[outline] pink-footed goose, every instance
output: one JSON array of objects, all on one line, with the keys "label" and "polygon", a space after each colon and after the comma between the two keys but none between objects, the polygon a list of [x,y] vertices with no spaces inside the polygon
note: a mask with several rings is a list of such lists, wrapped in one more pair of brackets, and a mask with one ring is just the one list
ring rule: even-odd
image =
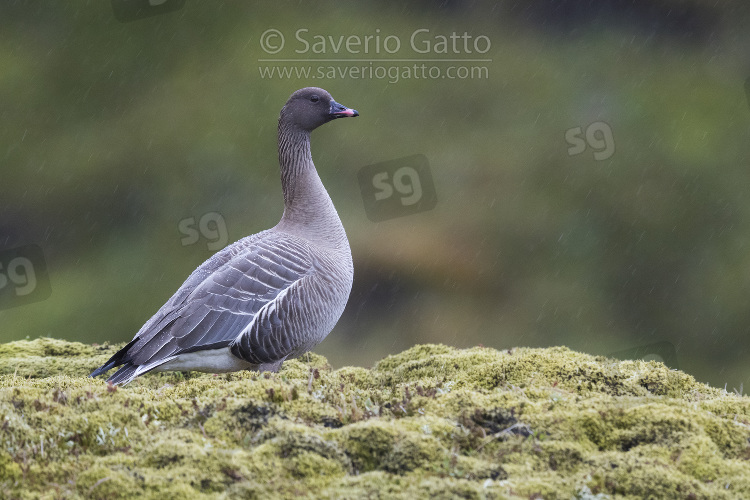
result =
[{"label": "pink-footed goose", "polygon": [[273,228],[247,237],[219,251],[194,271],[172,297],[140,330],[130,342],[90,376],[95,377],[115,367],[121,367],[107,380],[114,384],[126,384],[148,371],[191,370],[216,373],[243,370],[277,371],[286,359],[295,358],[310,350],[324,339],[333,328],[343,311],[350,293],[353,279],[353,264],[348,240],[337,212],[315,169],[310,152],[310,133],[317,127],[337,118],[358,116],[358,112],[336,102],[326,90],[310,87],[294,92],[281,110],[278,127],[278,150],[285,207],[280,222]]}]

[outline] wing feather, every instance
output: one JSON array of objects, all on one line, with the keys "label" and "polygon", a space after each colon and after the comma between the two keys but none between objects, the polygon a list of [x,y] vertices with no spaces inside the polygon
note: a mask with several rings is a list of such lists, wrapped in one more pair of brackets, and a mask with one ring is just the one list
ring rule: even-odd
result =
[{"label": "wing feather", "polygon": [[[286,291],[314,273],[313,257],[306,242],[283,233],[265,232],[254,236],[243,249],[234,244],[195,271],[187,281],[142,329],[137,335],[138,341],[131,347],[123,362],[138,365],[151,365],[188,351],[193,352],[204,346],[230,345],[251,325],[258,322],[253,344],[261,346],[259,357],[264,362],[275,361],[269,357],[280,351],[289,351],[289,340],[277,336],[282,323],[278,315],[266,313],[278,309],[277,298],[286,296]],[[263,339],[262,331],[269,332]]]}]

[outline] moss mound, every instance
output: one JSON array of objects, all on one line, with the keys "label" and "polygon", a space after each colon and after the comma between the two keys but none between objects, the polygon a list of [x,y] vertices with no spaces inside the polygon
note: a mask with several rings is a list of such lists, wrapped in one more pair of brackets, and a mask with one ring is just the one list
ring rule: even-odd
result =
[{"label": "moss mound", "polygon": [[323,357],[313,354],[286,363],[278,374],[150,374],[118,389],[85,376],[120,346],[91,346],[46,338],[0,345],[0,495],[4,498],[486,498],[603,499],[608,498],[711,499],[750,498],[750,399],[710,387],[656,362],[619,361],[577,353],[564,348],[497,350],[486,348],[460,350],[441,345],[421,345],[384,359],[371,369],[348,367],[333,371]]}]

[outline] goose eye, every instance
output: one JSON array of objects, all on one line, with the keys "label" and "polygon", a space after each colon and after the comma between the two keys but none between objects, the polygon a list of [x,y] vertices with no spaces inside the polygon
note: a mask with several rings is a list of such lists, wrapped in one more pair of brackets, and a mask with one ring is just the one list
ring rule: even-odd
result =
[{"label": "goose eye", "polygon": [[319,96],[315,95],[313,95],[310,97],[310,101],[314,103],[315,103],[319,101]]}]

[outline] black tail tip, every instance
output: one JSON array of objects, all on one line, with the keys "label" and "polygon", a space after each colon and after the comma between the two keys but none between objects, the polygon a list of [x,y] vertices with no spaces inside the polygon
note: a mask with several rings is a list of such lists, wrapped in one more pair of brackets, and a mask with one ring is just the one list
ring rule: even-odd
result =
[{"label": "black tail tip", "polygon": [[98,368],[92,372],[89,376],[90,378],[94,378],[108,371],[113,367],[114,367],[114,363],[110,362]]},{"label": "black tail tip", "polygon": [[124,358],[126,358],[128,351],[135,343],[139,341],[139,337],[136,337],[130,342],[122,348],[116,353],[103,365],[92,372],[89,377],[93,378],[98,376],[104,373],[117,366],[121,365],[125,363]]}]

